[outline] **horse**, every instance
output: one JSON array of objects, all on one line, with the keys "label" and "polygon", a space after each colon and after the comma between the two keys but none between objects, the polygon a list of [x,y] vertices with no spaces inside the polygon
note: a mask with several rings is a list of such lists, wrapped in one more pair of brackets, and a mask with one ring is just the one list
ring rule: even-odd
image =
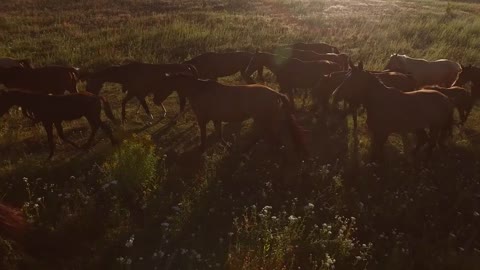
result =
[{"label": "horse", "polygon": [[4,68],[0,68],[0,84],[4,84],[8,89],[21,89],[34,92],[46,94],[53,94],[57,95],[64,94],[65,91],[72,93],[78,93],[76,86],[79,76],[78,70],[72,67],[54,66],[45,66],[47,67],[33,68],[16,67]]},{"label": "horse", "polygon": [[462,87],[469,82],[473,83],[472,84],[471,90],[471,94],[474,99],[476,99],[480,98],[480,68],[472,65],[467,65],[469,66],[462,66],[462,71],[459,75],[459,77],[456,83],[455,82],[455,86],[459,86]]},{"label": "horse", "polygon": [[0,90],[0,117],[7,113],[12,106],[20,106],[33,114],[36,120],[42,123],[47,134],[50,151],[49,160],[54,156],[55,144],[53,138],[53,126],[55,126],[58,136],[65,142],[70,144],[76,148],[80,148],[76,144],[65,137],[61,123],[64,121],[68,121],[84,117],[87,119],[91,128],[91,133],[87,143],[81,148],[88,149],[92,144],[96,133],[99,127],[109,136],[112,146],[117,143],[113,136],[112,131],[100,118],[101,109],[103,108],[106,115],[111,121],[116,121],[110,106],[105,98],[85,92],[65,95],[47,95],[25,91],[17,90]]},{"label": "horse", "polygon": [[[212,52],[207,52],[182,63],[187,64],[191,64],[197,69],[199,78],[216,80],[221,77],[230,76],[240,72],[242,77],[246,83],[255,83],[249,76],[245,76],[245,71],[253,55],[253,53],[242,51],[235,52],[226,52],[222,53]],[[257,72],[259,80],[263,80],[263,70],[261,67]]]},{"label": "horse", "polygon": [[[397,89],[385,86],[375,75],[363,69],[363,63],[359,62],[358,66],[351,65],[352,70],[342,83],[333,93],[333,102],[343,99],[353,100],[363,105],[367,112],[367,125],[372,137],[372,160],[381,160],[384,145],[391,133],[401,133],[416,132],[418,142],[412,154],[414,154],[428,143],[427,154],[427,159],[430,159],[434,147],[438,144],[443,146],[446,136],[450,135],[453,123],[453,106],[447,96],[435,90],[418,90],[410,92],[403,92]],[[429,135],[425,132],[426,127],[430,129]]]},{"label": "horse", "polygon": [[246,71],[246,75],[249,76],[256,70],[264,66],[271,70],[275,75],[280,88],[280,91],[286,93],[293,105],[294,104],[293,89],[298,88],[306,89],[314,87],[321,75],[329,74],[333,72],[342,70],[342,68],[339,64],[332,62],[323,60],[317,61],[303,61],[296,59],[287,58],[274,54],[257,51],[250,61]]},{"label": "horse", "polygon": [[349,57],[345,54],[340,54],[332,53],[320,54],[313,51],[300,50],[288,48],[279,48],[274,51],[274,53],[282,56],[288,58],[295,58],[304,61],[312,61],[325,60],[337,63],[343,67],[343,71],[348,69],[348,61]]},{"label": "horse", "polygon": [[450,99],[457,109],[459,116],[460,120],[460,124],[463,125],[467,119],[472,109],[473,105],[473,101],[469,92],[464,88],[457,86],[446,88],[438,86],[428,86],[424,88],[426,89],[439,91]]},{"label": "horse", "polygon": [[[192,74],[198,73],[193,65],[185,64],[151,64],[136,62],[118,66],[112,66],[97,72],[89,73],[84,74],[81,78],[82,81],[86,81],[86,90],[98,96],[105,82],[117,83],[122,85],[122,92],[126,92],[126,96],[122,99],[122,122],[126,121],[126,103],[135,96],[147,114],[153,121],[153,116],[150,111],[145,99],[150,94],[159,88],[163,87],[162,82],[166,73],[171,72],[184,72]],[[186,102],[185,98],[180,97],[180,111],[183,112]],[[167,112],[163,104],[159,104],[163,110],[163,117],[165,117]]]},{"label": "horse", "polygon": [[[252,84],[254,85],[246,85],[232,86],[223,84],[210,80],[201,80],[194,77],[176,74],[167,77],[163,82],[166,87],[154,93],[154,101],[157,105],[164,100],[171,94],[174,89],[189,100],[197,119],[201,134],[201,139],[200,150],[205,152],[206,144],[206,126],[208,122],[213,121],[219,139],[223,141],[222,130],[222,122],[238,122],[253,118],[257,133],[261,129],[266,137],[277,147],[280,142],[279,134],[282,126],[286,125],[291,134],[294,144],[299,152],[303,154],[307,154],[303,133],[300,127],[297,123],[293,114],[293,110],[287,96],[277,92],[267,86]],[[255,142],[260,139],[256,138]]]},{"label": "horse", "polygon": [[387,70],[411,74],[417,83],[417,88],[419,88],[430,85],[437,85],[445,87],[452,87],[458,78],[459,74],[462,70],[461,65],[451,60],[443,59],[434,61],[430,61],[423,59],[412,58],[408,56],[404,55],[392,54],[386,67],[384,68]]},{"label": "horse", "polygon": [[326,43],[321,43],[323,42],[317,43],[305,43],[299,42],[301,43],[295,43],[291,45],[283,46],[285,48],[290,48],[298,50],[313,51],[320,54],[333,53],[338,54],[340,53],[338,49],[338,48],[335,47]]},{"label": "horse", "polygon": [[[347,71],[334,72],[328,75],[321,77],[312,91],[312,95],[316,108],[321,107],[323,114],[328,110],[328,103],[331,95],[334,91],[346,78],[349,74],[348,70]],[[386,85],[386,86],[395,88],[405,92],[415,91],[416,87],[416,83],[411,75],[397,72],[383,72],[373,71],[372,73]],[[354,130],[357,130],[357,105],[350,101],[349,111],[352,113],[353,119]]]},{"label": "horse", "polygon": [[30,60],[26,59],[18,59],[10,58],[6,57],[8,58],[0,58],[0,68],[23,67],[21,68],[33,68],[32,64],[31,64]]},{"label": "horse", "polygon": [[29,225],[26,219],[21,210],[4,204],[0,202],[0,237],[5,239],[9,239],[21,242],[24,240],[27,233],[29,229]]}]

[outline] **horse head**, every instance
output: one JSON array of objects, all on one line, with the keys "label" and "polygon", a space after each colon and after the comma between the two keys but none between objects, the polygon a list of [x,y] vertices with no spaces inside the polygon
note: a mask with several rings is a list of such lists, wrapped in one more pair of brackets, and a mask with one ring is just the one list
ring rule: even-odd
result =
[{"label": "horse head", "polygon": [[384,70],[399,71],[401,72],[402,70],[402,60],[400,56],[396,53],[395,53],[391,55],[389,61],[384,69]]},{"label": "horse head", "polygon": [[258,48],[257,48],[255,52],[252,56],[244,72],[245,74],[245,76],[250,77],[254,72],[262,67],[264,67],[263,66],[260,60],[261,54],[261,53]]},{"label": "horse head", "polygon": [[347,75],[343,82],[333,91],[332,95],[334,103],[338,103],[341,100],[353,100],[358,101],[363,91],[360,90],[364,89],[367,85],[367,81],[370,76],[374,76],[368,72],[364,70],[364,66],[361,60],[356,67],[350,60],[349,66],[350,64],[351,70],[347,74]]}]

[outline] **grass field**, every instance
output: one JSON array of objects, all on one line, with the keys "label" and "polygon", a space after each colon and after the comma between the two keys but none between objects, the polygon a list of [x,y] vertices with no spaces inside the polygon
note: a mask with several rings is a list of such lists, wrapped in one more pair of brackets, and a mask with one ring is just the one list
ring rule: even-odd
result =
[{"label": "grass field", "polygon": [[[312,158],[302,161],[293,156],[285,158],[274,155],[266,144],[260,142],[249,154],[237,151],[250,137],[250,123],[224,125],[233,150],[215,143],[213,134],[206,154],[198,153],[198,129],[191,111],[174,126],[168,120],[178,112],[177,97],[167,99],[168,118],[160,119],[160,110],[151,103],[157,118],[153,125],[146,126],[147,117],[134,100],[128,106],[128,123],[114,127],[116,136],[124,140],[120,147],[112,148],[104,135],[92,151],[81,152],[59,143],[54,161],[46,161],[48,154],[45,134],[42,127],[22,118],[20,111],[14,110],[0,119],[0,202],[22,208],[40,236],[35,249],[29,251],[9,239],[0,239],[0,269],[477,269],[480,262],[480,124],[480,111],[476,107],[463,130],[456,129],[447,150],[436,150],[432,164],[425,167],[414,166],[399,137],[392,136],[386,149],[386,161],[381,167],[369,163],[369,139],[363,117],[356,135],[351,132],[351,118],[333,117],[324,121],[309,110],[310,102],[297,113],[301,124],[310,131],[309,142]],[[383,69],[391,53],[396,52],[429,59],[448,58],[464,64],[480,64],[480,5],[472,1],[398,0],[202,0],[93,0],[73,1],[51,0],[2,0],[0,4],[0,57],[31,58],[35,65],[66,64],[90,70],[133,60],[155,63],[178,62],[208,51],[271,49],[276,46],[300,41],[309,42],[322,41],[336,45],[356,61],[362,60],[370,70]],[[89,130],[85,119],[63,124],[68,136],[77,141],[86,140]],[[118,118],[122,94],[118,85],[106,86],[103,94],[111,101]],[[221,80],[235,85],[241,82],[238,74]],[[271,75],[269,85],[276,87]]]}]

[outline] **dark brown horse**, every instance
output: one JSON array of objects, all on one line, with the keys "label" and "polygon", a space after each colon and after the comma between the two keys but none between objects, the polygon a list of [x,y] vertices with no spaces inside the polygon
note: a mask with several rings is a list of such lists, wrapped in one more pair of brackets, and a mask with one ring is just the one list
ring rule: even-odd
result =
[{"label": "dark brown horse", "polygon": [[26,59],[18,59],[10,58],[6,57],[8,58],[0,58],[0,68],[20,67],[27,68],[33,68],[32,64],[31,64],[30,60]]},{"label": "dark brown horse", "polygon": [[340,53],[338,49],[338,48],[328,44],[319,42],[321,43],[296,43],[291,45],[285,46],[282,47],[286,47],[294,49],[299,50],[313,51],[320,54],[333,53],[338,54]]},{"label": "dark brown horse", "polygon": [[65,90],[71,93],[78,93],[76,86],[79,76],[78,70],[72,67],[52,66],[45,66],[47,67],[33,68],[14,67],[8,68],[0,68],[0,84],[4,84],[8,88],[15,89],[19,89],[46,94],[64,94]]},{"label": "dark brown horse", "polygon": [[295,58],[304,61],[315,61],[324,60],[334,62],[342,66],[344,70],[348,70],[348,55],[344,54],[329,53],[325,54],[320,54],[313,51],[309,51],[293,49],[289,48],[279,48],[274,51],[274,54],[277,54],[287,58]]},{"label": "dark brown horse", "polygon": [[[122,85],[122,92],[126,92],[126,96],[122,99],[122,121],[124,122],[126,118],[126,103],[133,98],[137,98],[147,114],[152,119],[154,119],[145,100],[146,96],[163,87],[162,81],[166,73],[181,73],[196,74],[196,70],[193,65],[183,64],[156,64],[134,63],[118,66],[112,66],[103,70],[82,76],[82,80],[86,80],[86,90],[96,95],[99,94],[105,82],[117,83]],[[185,99],[180,96],[180,110],[183,111],[185,104]],[[163,116],[166,117],[166,108],[161,104],[159,104],[162,108],[164,112]]]},{"label": "dark brown horse", "polygon": [[277,146],[280,142],[280,133],[282,126],[286,125],[290,131],[294,144],[299,152],[305,154],[306,150],[303,136],[303,132],[296,122],[290,102],[286,96],[277,92],[270,88],[262,85],[252,85],[232,86],[226,85],[210,80],[199,80],[191,76],[179,75],[172,75],[164,80],[165,87],[155,93],[154,100],[156,104],[166,99],[172,92],[174,88],[182,95],[188,98],[196,117],[201,131],[201,151],[205,150],[206,144],[206,126],[208,122],[212,121],[220,139],[223,140],[222,131],[222,122],[238,122],[253,118],[255,123],[256,131],[261,131],[271,142]]},{"label": "dark brown horse", "polygon": [[[246,83],[255,83],[250,77],[245,75],[245,71],[254,53],[239,51],[237,52],[224,52],[226,53],[209,52],[202,54],[184,62],[184,64],[191,64],[197,69],[199,78],[216,80],[221,77],[231,76],[239,72]],[[261,67],[258,71],[258,79],[263,80],[263,70]]]},{"label": "dark brown horse", "polygon": [[480,68],[472,65],[467,65],[469,66],[462,66],[462,70],[455,84],[455,86],[459,86],[463,87],[464,86],[471,81],[472,85],[471,90],[471,94],[474,99],[476,99],[480,98]]},{"label": "dark brown horse", "polygon": [[[320,79],[315,87],[312,91],[312,95],[314,102],[316,108],[320,107],[324,113],[328,111],[328,103],[331,95],[338,86],[345,80],[349,73],[348,71],[341,71],[339,72],[335,72]],[[415,91],[416,83],[411,75],[395,72],[371,72],[387,86],[395,88],[405,92]],[[357,129],[357,104],[351,101],[345,100],[350,103],[349,105],[349,110],[352,114],[353,118],[354,131]]]},{"label": "dark brown horse", "polygon": [[89,148],[92,144],[96,133],[99,127],[105,131],[111,140],[112,144],[116,143],[111,130],[101,119],[100,116],[102,105],[106,115],[113,121],[115,121],[114,117],[108,102],[104,98],[85,92],[66,95],[62,95],[54,96],[22,91],[10,90],[12,91],[0,91],[0,117],[4,115],[13,106],[20,106],[33,114],[36,120],[42,122],[47,134],[50,150],[49,159],[53,157],[55,146],[53,138],[53,126],[55,126],[57,133],[62,140],[78,148],[76,144],[65,137],[61,123],[64,121],[68,121],[84,117],[88,120],[91,128],[91,133],[87,143],[82,147]]},{"label": "dark brown horse", "polygon": [[[410,132],[416,132],[418,143],[414,151],[414,154],[428,142],[427,156],[430,157],[433,149],[438,144],[442,145],[446,136],[450,134],[453,122],[453,107],[449,99],[444,95],[437,91],[431,90],[420,90],[406,93],[394,88],[390,88],[386,86],[373,74],[363,69],[363,65],[361,62],[358,67],[354,66],[342,84],[334,91],[333,96],[334,102],[343,99],[353,100],[363,105],[367,111],[367,125],[372,135],[372,155],[374,160],[381,159],[384,145],[391,133],[398,133],[402,134]],[[431,129],[428,136],[425,130],[425,129]]]},{"label": "dark brown horse", "polygon": [[435,90],[440,92],[445,95],[450,99],[457,109],[459,116],[460,120],[460,124],[463,125],[467,119],[472,109],[473,105],[473,101],[469,92],[465,89],[461,87],[456,86],[448,88],[436,86],[429,86],[424,88],[426,89]]},{"label": "dark brown horse", "polygon": [[264,66],[271,70],[275,74],[278,83],[280,87],[280,91],[286,93],[293,104],[293,89],[299,88],[302,89],[309,89],[313,88],[321,77],[323,75],[329,74],[333,72],[342,70],[342,67],[336,63],[328,61],[303,61],[296,59],[286,58],[278,55],[267,53],[257,52],[251,60],[246,71],[246,75],[249,76],[256,70]]}]

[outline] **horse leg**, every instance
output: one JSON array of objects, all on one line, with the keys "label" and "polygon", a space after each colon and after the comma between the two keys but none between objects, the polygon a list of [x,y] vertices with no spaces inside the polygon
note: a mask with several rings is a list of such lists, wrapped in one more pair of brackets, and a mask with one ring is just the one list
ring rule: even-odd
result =
[{"label": "horse leg", "polygon": [[422,147],[428,142],[429,138],[425,130],[423,129],[419,129],[415,131],[417,142],[416,146],[412,152],[412,156],[413,154],[415,156]]},{"label": "horse leg", "polygon": [[129,91],[128,91],[126,96],[123,98],[122,103],[122,122],[125,123],[126,117],[126,103],[134,97],[134,95]]},{"label": "horse leg", "polygon": [[372,147],[372,160],[373,162],[378,161],[383,161],[383,148],[385,143],[386,143],[388,136],[389,135],[383,132],[373,132],[372,137],[372,144],[371,149]]},{"label": "horse leg", "polygon": [[[286,94],[288,97],[291,103],[293,109],[295,109],[295,102],[294,100],[293,89],[289,87],[288,88],[284,88],[282,92],[286,93]],[[281,89],[282,91],[282,88]]]},{"label": "horse leg", "polygon": [[439,129],[435,127],[431,127],[430,129],[429,140],[426,152],[427,154],[426,160],[431,160],[431,155],[432,157],[433,150],[437,144],[440,133],[440,129]]},{"label": "horse leg", "polygon": [[260,129],[261,129],[260,126],[259,122],[261,122],[257,119],[254,119],[253,128],[252,127],[253,134],[252,139],[246,144],[245,148],[245,152],[247,152],[251,150],[254,146],[260,140],[262,136]]},{"label": "horse leg", "polygon": [[241,75],[241,76],[246,83],[249,84],[254,84],[255,82],[251,77],[246,75],[245,72],[246,71],[240,71]]},{"label": "horse leg", "polygon": [[47,137],[50,149],[50,153],[48,159],[50,159],[53,157],[55,148],[55,143],[53,137],[53,123],[51,122],[43,122],[43,125],[45,130],[47,134]]},{"label": "horse leg", "polygon": [[116,139],[114,138],[112,130],[109,126],[99,119],[99,125],[102,130],[106,133],[110,140],[112,145],[117,145],[118,143]]},{"label": "horse leg", "polygon": [[222,144],[227,145],[229,144],[224,140],[223,136],[222,123],[221,121],[213,121],[215,129],[217,133],[218,138],[221,142]]},{"label": "horse leg", "polygon": [[207,121],[201,120],[202,121],[198,121],[199,126],[201,135],[201,139],[200,150],[202,153],[205,151],[206,147],[206,129]]},{"label": "horse leg", "polygon": [[353,130],[356,134],[357,131],[358,123],[358,108],[356,106],[352,106],[352,104],[350,108],[352,114],[353,124]]},{"label": "horse leg", "polygon": [[77,144],[74,143],[74,142],[67,139],[64,133],[63,128],[61,124],[61,122],[55,122],[54,124],[57,131],[58,136],[65,142],[68,143],[78,149],[79,148]]},{"label": "horse leg", "polygon": [[97,131],[100,125],[100,122],[90,118],[87,118],[88,121],[90,125],[91,131],[91,133],[88,140],[86,144],[85,144],[80,148],[86,149],[90,148],[92,145]]},{"label": "horse leg", "polygon": [[[154,120],[153,116],[150,111],[145,99],[145,97],[141,97],[137,96],[137,98],[148,116],[149,116],[152,121]],[[163,108],[163,105],[162,106]]]}]

